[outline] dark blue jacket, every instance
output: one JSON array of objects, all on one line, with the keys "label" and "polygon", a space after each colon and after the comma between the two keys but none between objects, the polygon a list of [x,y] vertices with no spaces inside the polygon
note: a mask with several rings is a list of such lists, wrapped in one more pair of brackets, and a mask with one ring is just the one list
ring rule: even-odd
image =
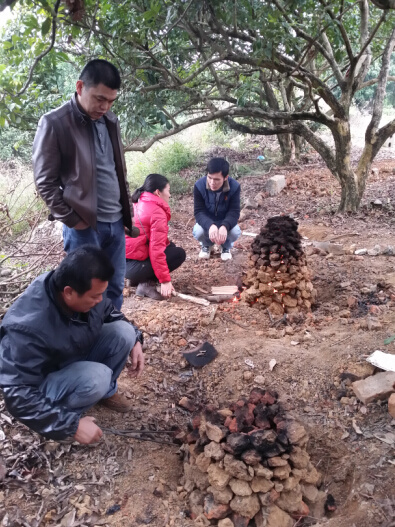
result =
[{"label": "dark blue jacket", "polygon": [[[83,360],[99,336],[103,323],[125,319],[124,315],[115,309],[109,299],[104,296],[102,301],[91,309],[86,316],[70,316],[63,311],[56,300],[56,294],[51,284],[52,271],[39,276],[7,312],[0,328],[0,384],[2,388],[7,409],[13,416],[33,430],[51,439],[62,439],[75,435],[81,414],[45,397],[39,388],[47,375],[75,361]],[[137,339],[142,334],[135,327]]]},{"label": "dark blue jacket", "polygon": [[224,184],[218,200],[216,198],[217,193],[209,189],[207,182],[207,175],[197,181],[194,186],[194,214],[196,221],[207,232],[213,223],[218,227],[225,226],[228,232],[236,226],[240,215],[240,184],[229,176]]}]

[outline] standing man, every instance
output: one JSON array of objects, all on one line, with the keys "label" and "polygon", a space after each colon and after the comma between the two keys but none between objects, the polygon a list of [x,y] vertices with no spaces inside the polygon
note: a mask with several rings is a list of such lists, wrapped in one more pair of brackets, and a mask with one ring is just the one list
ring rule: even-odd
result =
[{"label": "standing man", "polygon": [[133,404],[117,391],[117,380],[130,354],[132,361],[132,377],[139,376],[144,366],[141,332],[127,321],[121,312],[117,311],[104,293],[115,270],[104,251],[94,246],[83,246],[69,253],[55,270],[39,276],[10,308],[6,314],[0,327],[0,383],[8,411],[17,419],[33,430],[50,439],[58,440],[72,437],[83,445],[98,442],[103,432],[95,423],[93,417],[81,415],[98,402],[113,411],[126,412],[133,408]]},{"label": "standing man", "polygon": [[229,176],[229,163],[223,158],[212,158],[207,165],[207,175],[199,179],[194,186],[194,212],[196,223],[193,229],[193,237],[202,244],[198,258],[209,259],[215,243],[221,247],[221,259],[225,261],[230,260],[232,256],[230,250],[242,232],[237,224],[240,214],[240,184]]},{"label": "standing man", "polygon": [[125,255],[125,228],[132,231],[132,222],[126,174],[126,167],[118,119],[110,110],[117,96],[121,81],[117,68],[106,60],[96,59],[87,63],[76,84],[76,92],[66,104],[46,114],[40,119],[33,146],[33,161],[35,182],[38,190],[51,212],[52,218],[63,222],[64,249],[67,253],[84,244],[93,244],[103,249],[109,257],[115,270],[109,285],[107,294],[117,309],[121,309],[126,264]]}]

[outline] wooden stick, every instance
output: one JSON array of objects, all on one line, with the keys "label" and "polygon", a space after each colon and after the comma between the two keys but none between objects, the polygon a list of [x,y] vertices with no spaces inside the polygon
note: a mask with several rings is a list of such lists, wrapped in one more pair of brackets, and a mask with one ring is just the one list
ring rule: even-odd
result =
[{"label": "wooden stick", "polygon": [[221,294],[219,295],[210,295],[206,297],[208,301],[213,302],[219,303],[228,301],[233,299],[235,295],[231,294]]},{"label": "wooden stick", "polygon": [[229,286],[212,286],[211,291],[212,295],[220,295],[224,294],[225,295],[234,294],[238,292],[238,288],[237,285],[231,285]]},{"label": "wooden stick", "polygon": [[177,296],[182,299],[187,301],[205,306],[210,306],[210,302],[207,300],[206,299],[193,296],[175,292],[175,296]]}]

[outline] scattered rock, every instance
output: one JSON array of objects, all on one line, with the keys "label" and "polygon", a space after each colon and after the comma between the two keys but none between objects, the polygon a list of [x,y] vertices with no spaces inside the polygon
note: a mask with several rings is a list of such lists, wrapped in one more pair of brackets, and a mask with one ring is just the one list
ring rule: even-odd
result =
[{"label": "scattered rock", "polygon": [[382,372],[377,374],[355,382],[351,385],[355,394],[359,400],[366,404],[377,399],[381,400],[388,398],[391,394],[395,392],[394,383],[395,385],[395,372]]},{"label": "scattered rock", "polygon": [[268,179],[264,187],[266,191],[267,192],[268,192],[270,196],[274,196],[280,193],[286,186],[286,177],[283,175],[274,175]]}]

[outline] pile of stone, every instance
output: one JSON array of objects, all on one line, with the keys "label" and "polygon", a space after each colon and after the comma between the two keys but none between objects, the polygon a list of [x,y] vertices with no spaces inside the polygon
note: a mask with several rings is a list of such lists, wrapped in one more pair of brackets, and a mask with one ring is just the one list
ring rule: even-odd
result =
[{"label": "pile of stone", "polygon": [[306,257],[302,248],[300,235],[297,229],[299,224],[289,216],[278,216],[269,219],[264,227],[252,242],[249,263],[250,267],[244,280],[245,289],[241,295],[241,299],[246,302],[269,310],[271,315],[296,314],[310,311],[311,307],[316,301],[316,291],[312,285],[310,273],[307,266]]},{"label": "pile of stone", "polygon": [[217,525],[221,527],[293,527],[295,521],[309,515],[309,508],[326,497],[319,489],[322,477],[311,462],[306,449],[308,438],[305,428],[280,407],[277,394],[260,388],[254,388],[249,397],[238,400],[227,408],[219,409],[212,405],[207,405],[203,412],[194,416],[191,430],[187,437],[188,447],[184,466],[183,487],[189,494],[190,516],[202,525]]}]

